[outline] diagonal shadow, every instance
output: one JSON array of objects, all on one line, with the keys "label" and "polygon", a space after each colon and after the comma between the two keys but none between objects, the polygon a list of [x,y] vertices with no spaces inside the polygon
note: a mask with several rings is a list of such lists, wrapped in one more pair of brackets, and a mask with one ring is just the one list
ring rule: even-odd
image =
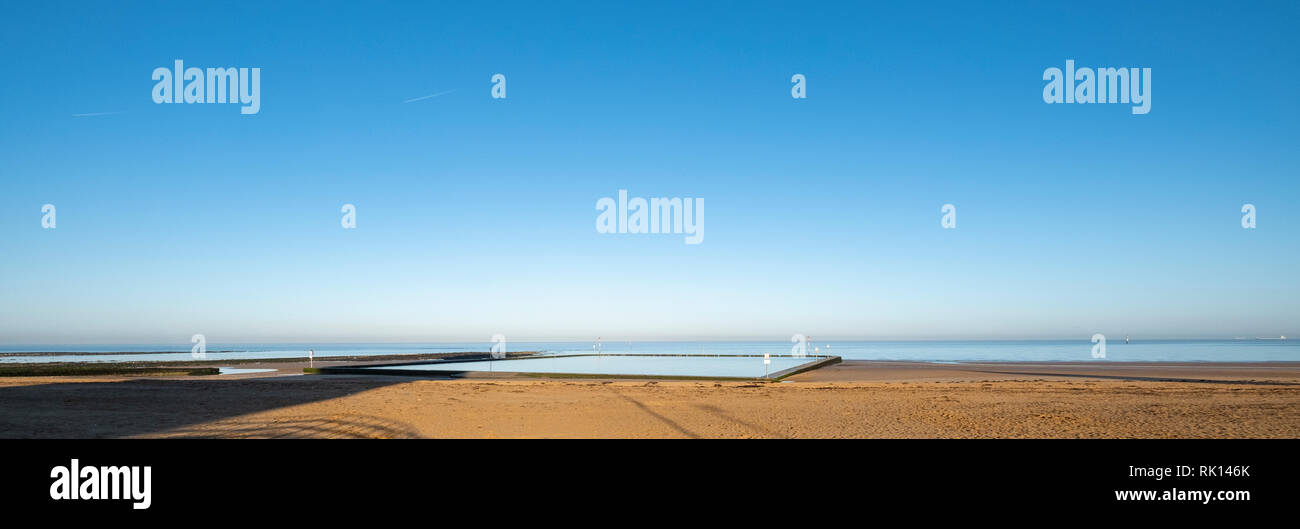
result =
[{"label": "diagonal shadow", "polygon": [[376,418],[295,417],[287,421],[264,420],[242,417],[265,411],[344,397],[387,386],[409,382],[407,377],[377,376],[294,376],[215,380],[139,379],[97,382],[74,381],[0,387],[0,438],[107,438],[148,436],[219,437],[226,435],[254,437],[329,436],[360,436],[405,437],[415,435],[414,429],[402,423],[385,423]]},{"label": "diagonal shadow", "polygon": [[659,420],[688,438],[699,440],[700,436],[688,430],[680,425],[676,422],[654,411],[639,401],[610,388],[611,391],[620,397],[636,406],[650,415]]}]

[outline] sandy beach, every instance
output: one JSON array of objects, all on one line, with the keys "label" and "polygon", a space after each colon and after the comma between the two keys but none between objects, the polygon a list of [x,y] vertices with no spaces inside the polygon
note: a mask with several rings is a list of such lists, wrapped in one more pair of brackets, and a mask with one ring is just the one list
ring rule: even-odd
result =
[{"label": "sandy beach", "polygon": [[926,363],[849,361],[773,383],[576,379],[552,379],[504,375],[456,379],[426,379],[396,376],[300,375],[305,364],[277,362],[239,367],[276,369],[269,373],[212,377],[0,377],[0,437],[12,438],[216,437],[223,438],[460,438],[900,438],[1300,438],[1300,363],[1130,364],[999,363],[947,365]]}]

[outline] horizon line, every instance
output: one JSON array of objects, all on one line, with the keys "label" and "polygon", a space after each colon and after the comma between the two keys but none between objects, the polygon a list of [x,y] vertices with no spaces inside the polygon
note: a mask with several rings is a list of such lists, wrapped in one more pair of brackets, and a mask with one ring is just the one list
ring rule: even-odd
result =
[{"label": "horizon line", "polygon": [[[493,343],[489,340],[479,339],[463,339],[459,340],[402,340],[380,341],[354,340],[328,341],[278,340],[254,341],[209,341],[208,344],[242,345],[297,345],[308,344],[331,345],[379,345],[384,344],[401,345]],[[817,339],[809,335],[810,341],[851,343],[856,342],[1016,342],[1068,341],[1090,342],[1090,337],[1051,337],[955,338],[951,337],[937,338],[840,338]],[[739,342],[772,343],[784,343],[790,340],[763,338],[674,338],[636,339],[616,338],[599,340],[611,344],[634,342],[642,343]],[[1129,337],[1131,341],[1294,341],[1284,334],[1275,336],[1194,337],[1158,336],[1135,338]],[[109,342],[76,341],[68,342],[0,342],[0,347],[72,345],[151,345],[190,344],[186,341],[143,341]],[[598,339],[582,339],[563,338],[559,339],[511,339],[506,343],[595,343]],[[1114,339],[1108,336],[1107,343],[1122,342],[1123,338]]]}]

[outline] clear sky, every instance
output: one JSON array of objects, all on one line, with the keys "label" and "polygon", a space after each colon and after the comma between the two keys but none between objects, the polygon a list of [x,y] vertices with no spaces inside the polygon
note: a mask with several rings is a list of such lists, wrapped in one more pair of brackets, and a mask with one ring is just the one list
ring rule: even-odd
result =
[{"label": "clear sky", "polygon": [[[615,337],[628,339],[785,338],[796,332],[827,338],[1066,338],[1091,336],[1230,337],[1300,333],[1300,174],[1300,2],[898,2],[866,3],[652,2],[301,2],[3,2],[0,17],[0,343],[182,343],[198,332],[211,341],[414,341]],[[179,59],[191,67],[261,67],[260,113],[246,116],[230,104],[154,104],[151,71]],[[703,197],[705,241],[688,246],[681,235],[597,234],[595,203],[622,190],[639,197]],[[1151,111],[1135,116],[1125,104],[1045,104],[1043,72],[1069,59],[1079,66],[1152,68]],[[356,204],[357,228],[342,229],[340,207]],[[491,76],[507,76],[507,99],[493,100]],[[957,206],[957,228],[940,227],[943,204]],[[806,75],[807,99],[791,98],[793,74]],[[1240,227],[1245,202],[1257,206],[1257,228]],[[43,229],[41,207],[57,206],[56,229]]]}]

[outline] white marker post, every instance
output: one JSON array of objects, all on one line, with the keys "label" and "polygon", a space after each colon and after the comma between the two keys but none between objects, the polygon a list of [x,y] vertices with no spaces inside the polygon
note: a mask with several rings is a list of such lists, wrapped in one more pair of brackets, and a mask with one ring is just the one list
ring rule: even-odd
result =
[{"label": "white marker post", "polygon": [[309,349],[309,367],[314,367],[314,349]]},{"label": "white marker post", "polygon": [[768,378],[769,374],[769,367],[771,362],[769,353],[764,353],[765,377]]}]

